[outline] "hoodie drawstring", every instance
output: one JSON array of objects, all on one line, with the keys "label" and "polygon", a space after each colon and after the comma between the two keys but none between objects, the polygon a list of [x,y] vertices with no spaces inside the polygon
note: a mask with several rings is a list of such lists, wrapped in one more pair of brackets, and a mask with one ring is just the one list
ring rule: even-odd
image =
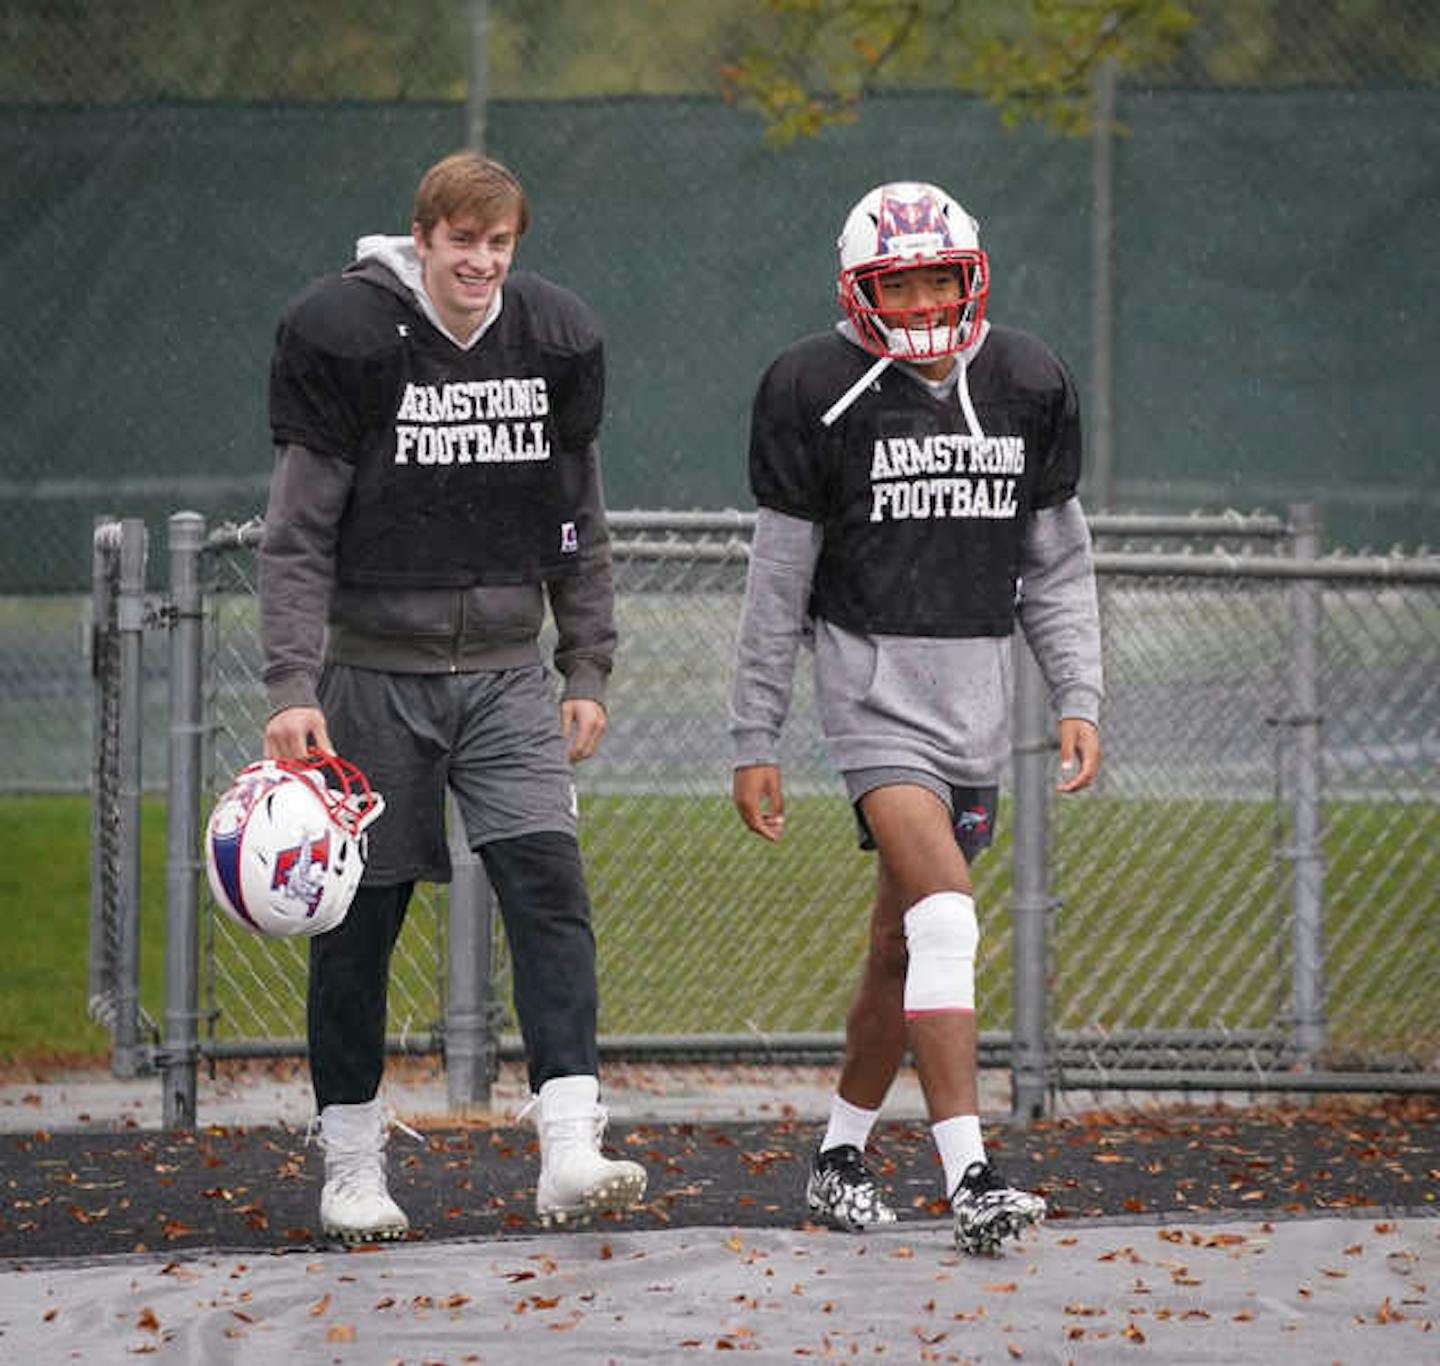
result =
[{"label": "hoodie drawstring", "polygon": [[970,436],[976,440],[982,440],[985,434],[980,424],[971,399],[967,380],[968,358],[957,358],[958,372],[956,384],[960,405],[965,416]]}]

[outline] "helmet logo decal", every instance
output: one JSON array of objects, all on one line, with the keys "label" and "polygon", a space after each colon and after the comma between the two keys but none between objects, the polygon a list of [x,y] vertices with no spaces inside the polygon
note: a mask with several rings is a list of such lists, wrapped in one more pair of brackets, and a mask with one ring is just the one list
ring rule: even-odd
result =
[{"label": "helmet logo decal", "polygon": [[261,760],[244,767],[217,801],[206,828],[206,870],[215,904],[242,927],[268,937],[313,936],[327,932],[343,921],[363,872],[367,850],[366,828],[383,813],[385,802],[360,769],[335,755],[313,752],[299,760]]},{"label": "helmet logo decal", "polygon": [[903,199],[889,193],[882,195],[878,220],[878,255],[910,255],[953,247],[953,242],[947,217],[934,196],[927,191],[913,199]]},{"label": "helmet logo decal", "polygon": [[314,915],[325,889],[325,872],[329,866],[329,833],[316,840],[307,837],[297,846],[281,850],[277,853],[271,887],[302,903],[307,907],[307,915]]}]

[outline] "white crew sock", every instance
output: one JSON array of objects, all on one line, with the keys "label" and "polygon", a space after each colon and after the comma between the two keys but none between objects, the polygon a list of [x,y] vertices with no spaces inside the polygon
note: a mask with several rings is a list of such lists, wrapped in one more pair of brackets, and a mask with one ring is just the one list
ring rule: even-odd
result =
[{"label": "white crew sock", "polygon": [[932,1133],[944,1168],[946,1196],[952,1196],[965,1172],[972,1163],[986,1161],[979,1117],[975,1115],[960,1115],[932,1124]]},{"label": "white crew sock", "polygon": [[846,1101],[837,1094],[832,1098],[828,1127],[819,1148],[821,1152],[845,1145],[853,1146],[863,1153],[879,1111],[860,1108]]}]

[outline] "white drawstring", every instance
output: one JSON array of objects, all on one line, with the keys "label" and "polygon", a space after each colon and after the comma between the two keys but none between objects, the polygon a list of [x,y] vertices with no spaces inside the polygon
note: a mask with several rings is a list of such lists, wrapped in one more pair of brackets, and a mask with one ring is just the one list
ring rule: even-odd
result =
[{"label": "white drawstring", "polygon": [[828,428],[849,408],[858,397],[891,363],[892,357],[884,356],[875,362],[831,407],[820,419],[822,426]]},{"label": "white drawstring", "polygon": [[968,358],[957,359],[958,370],[957,390],[961,406],[965,416],[970,435],[977,440],[983,439],[984,434],[973,406],[967,383]]},{"label": "white drawstring", "polygon": [[[885,356],[878,359],[820,418],[821,426],[828,428],[843,415],[865,389],[871,385],[892,362],[893,357]],[[956,385],[957,395],[971,436],[979,441],[985,435],[977,416],[968,388],[967,373],[969,361],[978,353],[980,342],[964,352],[956,355]],[[988,323],[982,325],[980,343],[984,340],[988,327]]]}]

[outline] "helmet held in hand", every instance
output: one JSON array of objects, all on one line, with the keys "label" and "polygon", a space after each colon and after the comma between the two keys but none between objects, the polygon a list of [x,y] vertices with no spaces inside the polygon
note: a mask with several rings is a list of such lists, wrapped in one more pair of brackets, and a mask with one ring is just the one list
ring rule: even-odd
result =
[{"label": "helmet held in hand", "polygon": [[382,813],[385,803],[358,768],[337,756],[312,751],[304,760],[266,760],[243,767],[212,810],[205,834],[206,867],[211,891],[219,906],[242,928],[270,937],[316,936],[339,925],[348,911],[364,868],[367,827]]}]

